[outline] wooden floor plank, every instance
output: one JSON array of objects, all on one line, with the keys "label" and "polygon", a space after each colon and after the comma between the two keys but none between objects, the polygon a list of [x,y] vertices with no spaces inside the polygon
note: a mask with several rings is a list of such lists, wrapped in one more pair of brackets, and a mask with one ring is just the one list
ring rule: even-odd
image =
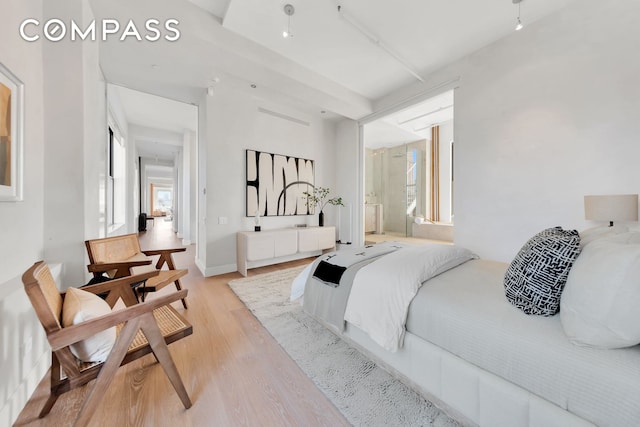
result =
[{"label": "wooden floor plank", "polygon": [[[170,345],[169,349],[193,403],[189,411],[185,409],[160,366],[150,354],[120,369],[91,420],[91,426],[115,425],[120,426],[263,426],[267,425],[290,426],[345,426],[349,425],[340,413],[314,385],[228,287],[228,281],[242,277],[237,272],[208,278],[202,276],[194,264],[195,246],[189,246],[186,252],[174,254],[177,268],[189,268],[189,274],[181,281],[184,288],[189,289],[188,301],[190,309],[184,310],[179,301],[173,306],[193,324],[194,334]],[[47,396],[49,383],[46,375],[21,413],[15,426],[55,426],[71,425],[79,410],[87,387],[72,391],[61,396],[49,415],[43,419],[37,419],[37,415]],[[181,247],[170,228],[171,224],[160,219],[140,238],[142,249]],[[301,260],[275,266],[269,266],[250,270],[249,276],[305,264],[310,260]],[[173,286],[168,286],[158,294],[172,291]]]}]

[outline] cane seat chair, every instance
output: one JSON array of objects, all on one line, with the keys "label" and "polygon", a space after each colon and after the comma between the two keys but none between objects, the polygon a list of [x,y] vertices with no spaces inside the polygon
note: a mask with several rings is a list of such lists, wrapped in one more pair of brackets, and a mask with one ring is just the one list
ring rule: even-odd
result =
[{"label": "cane seat chair", "polygon": [[[164,370],[185,408],[191,408],[191,401],[166,345],[192,334],[192,325],[169,304],[187,296],[187,290],[178,291],[139,303],[130,284],[137,282],[156,277],[159,272],[153,271],[84,287],[81,289],[96,294],[106,294],[106,302],[111,308],[121,299],[126,307],[71,326],[62,327],[62,315],[65,293],[59,291],[46,263],[39,261],[23,274],[22,279],[26,292],[43,327],[52,350],[51,383],[50,394],[39,415],[41,419],[49,413],[59,396],[68,391],[85,385],[95,378],[95,383],[87,394],[74,425],[86,426],[118,369],[117,368],[152,352]],[[86,363],[77,359],[72,352],[70,346],[115,326],[117,330],[117,338],[105,361],[100,363]]]},{"label": "cane seat chair", "polygon": [[[178,290],[182,289],[179,279],[188,273],[188,269],[176,269],[172,254],[186,251],[185,247],[168,249],[141,250],[137,234],[133,233],[123,235],[87,240],[85,244],[90,262],[88,266],[88,272],[93,273],[95,280],[106,274],[111,279],[118,278],[153,270],[158,270],[159,274],[146,281],[143,286],[137,288],[143,301],[145,296],[148,292],[154,292],[173,282]],[[151,265],[153,261],[151,256],[159,256],[155,267]],[[187,308],[186,298],[182,298],[183,308]],[[162,269],[166,265],[168,269]]]}]

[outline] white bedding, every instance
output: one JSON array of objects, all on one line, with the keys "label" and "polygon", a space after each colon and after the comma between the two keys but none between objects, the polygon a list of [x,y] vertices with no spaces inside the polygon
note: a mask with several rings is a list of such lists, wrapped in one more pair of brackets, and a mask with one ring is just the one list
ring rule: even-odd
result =
[{"label": "white bedding", "polygon": [[304,268],[294,280],[292,283],[290,301],[294,301],[302,297],[303,297],[307,280],[311,273],[314,263],[311,263]]},{"label": "white bedding", "polygon": [[502,281],[507,264],[478,260],[466,263],[431,280],[420,289],[411,304],[406,325],[407,331],[456,355],[470,363],[507,380],[599,426],[640,426],[640,346],[625,349],[607,350],[579,347],[569,341],[563,331],[559,316],[543,317],[526,315],[506,301]]},{"label": "white bedding", "polygon": [[[349,322],[345,331],[335,331],[338,335],[352,338],[373,354],[393,367],[430,393],[479,425],[565,426],[592,425],[618,427],[640,425],[640,346],[614,350],[607,350],[579,347],[569,341],[563,331],[559,316],[545,317],[525,315],[505,299],[503,283],[506,264],[482,260],[464,261],[441,261],[445,266],[435,267],[418,255],[428,247],[415,247],[393,253],[360,268],[355,275],[363,294],[352,302],[354,283],[348,305],[367,305],[368,326],[357,325],[350,314],[345,316]],[[389,306],[395,306],[402,297],[410,302],[400,317],[402,321],[391,330],[401,344],[405,334],[405,318],[407,339],[406,347],[392,353],[379,346],[386,338],[373,342],[376,335],[372,330],[384,324]],[[479,370],[480,374],[464,376],[451,366],[463,366],[449,359],[440,359],[440,353],[414,354],[420,343],[436,348]],[[400,291],[388,289],[393,284],[404,283]],[[514,406],[501,412],[502,400]],[[367,288],[379,288],[380,292],[372,296]],[[503,383],[487,379],[490,374]],[[330,293],[337,289],[322,285]],[[552,408],[560,408],[566,412],[557,412]],[[498,411],[500,416],[486,415]]]},{"label": "white bedding", "polygon": [[428,244],[402,249],[384,256],[361,268],[355,276],[345,312],[344,319],[367,333],[374,341],[387,350],[394,352],[401,347],[405,331],[404,327],[409,305],[423,282],[465,262],[478,257],[467,249],[450,245],[434,244]]},{"label": "white bedding", "polygon": [[291,291],[290,301],[294,301],[299,298],[303,297],[307,281],[318,265],[318,261],[326,260],[332,264],[346,267],[348,268],[364,261],[376,258],[390,253],[402,248],[407,247],[407,244],[393,241],[389,241],[374,245],[370,245],[363,247],[351,247],[348,249],[326,253],[318,258],[316,261],[308,265],[293,281]]}]

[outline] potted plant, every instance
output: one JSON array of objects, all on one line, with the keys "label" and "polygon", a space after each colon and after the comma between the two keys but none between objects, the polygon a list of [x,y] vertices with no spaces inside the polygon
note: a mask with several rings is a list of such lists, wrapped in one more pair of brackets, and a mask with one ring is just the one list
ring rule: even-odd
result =
[{"label": "potted plant", "polygon": [[306,191],[302,193],[306,196],[306,204],[308,208],[313,209],[314,213],[316,207],[319,207],[319,226],[323,227],[324,223],[324,217],[323,208],[328,204],[336,206],[344,206],[343,202],[341,197],[328,198],[330,192],[330,188],[318,187],[314,187],[312,193],[306,192]]}]

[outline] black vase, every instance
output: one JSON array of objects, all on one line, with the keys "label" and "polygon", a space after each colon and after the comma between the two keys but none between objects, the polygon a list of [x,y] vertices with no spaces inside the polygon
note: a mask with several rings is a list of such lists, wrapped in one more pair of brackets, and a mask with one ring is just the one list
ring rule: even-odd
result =
[{"label": "black vase", "polygon": [[324,226],[324,213],[321,211],[320,210],[319,217],[319,226],[322,227]]}]

